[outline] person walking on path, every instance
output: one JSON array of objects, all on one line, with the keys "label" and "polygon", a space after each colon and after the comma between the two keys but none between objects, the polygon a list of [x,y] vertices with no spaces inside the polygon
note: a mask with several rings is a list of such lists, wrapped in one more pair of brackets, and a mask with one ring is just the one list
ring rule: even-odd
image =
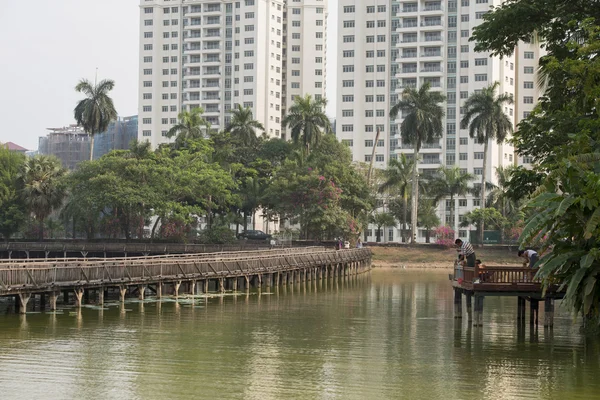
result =
[{"label": "person walking on path", "polygon": [[524,258],[525,260],[523,263],[524,268],[528,264],[529,268],[533,269],[538,260],[538,254],[535,250],[529,249],[525,250],[519,250],[518,252],[518,256]]},{"label": "person walking on path", "polygon": [[455,244],[459,253],[463,258],[466,262],[466,266],[474,268],[476,263],[476,256],[473,247],[470,242],[464,241],[460,239],[456,239]]}]

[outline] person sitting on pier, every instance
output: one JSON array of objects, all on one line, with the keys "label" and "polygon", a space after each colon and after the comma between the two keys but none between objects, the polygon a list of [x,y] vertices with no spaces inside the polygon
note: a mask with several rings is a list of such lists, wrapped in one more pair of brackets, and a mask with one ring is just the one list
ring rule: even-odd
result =
[{"label": "person sitting on pier", "polygon": [[518,256],[524,258],[525,260],[523,263],[523,267],[525,267],[529,266],[529,268],[533,269],[538,260],[538,254],[535,250],[529,249],[527,250],[519,250],[518,252]]},{"label": "person sitting on pier", "polygon": [[470,242],[464,241],[460,239],[456,239],[454,244],[458,247],[457,250],[466,262],[466,266],[469,267],[474,268],[476,263],[475,264],[476,256],[473,247]]},{"label": "person sitting on pier", "polygon": [[485,270],[486,266],[483,264],[482,263],[480,259],[477,259],[475,263],[477,268],[479,277],[482,283],[483,282],[484,282],[488,276]]}]

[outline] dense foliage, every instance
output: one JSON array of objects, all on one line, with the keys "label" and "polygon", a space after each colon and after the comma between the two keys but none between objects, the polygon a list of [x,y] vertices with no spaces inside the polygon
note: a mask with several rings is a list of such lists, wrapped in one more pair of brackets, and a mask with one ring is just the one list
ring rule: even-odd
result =
[{"label": "dense foliage", "polygon": [[532,157],[537,166],[533,173],[517,175],[522,184],[528,184],[527,191],[537,186],[528,205],[529,218],[521,236],[522,246],[540,246],[543,253],[538,274],[547,286],[556,283],[567,288],[566,299],[576,310],[588,315],[600,315],[600,287],[598,280],[600,269],[600,110],[600,4],[584,0],[511,0],[485,16],[485,22],[474,30],[478,50],[490,50],[499,55],[511,54],[519,40],[538,40],[548,52],[540,61],[540,76],[546,85],[545,93],[531,116],[521,123],[514,137],[515,147],[520,154]]}]

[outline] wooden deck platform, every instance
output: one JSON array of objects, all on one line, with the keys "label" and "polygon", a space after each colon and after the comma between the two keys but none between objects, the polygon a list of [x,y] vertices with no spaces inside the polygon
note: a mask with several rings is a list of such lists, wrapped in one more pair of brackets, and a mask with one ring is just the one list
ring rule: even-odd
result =
[{"label": "wooden deck platform", "polygon": [[118,288],[123,301],[129,288],[135,288],[141,300],[148,289],[159,298],[168,290],[177,297],[181,288],[193,295],[201,288],[207,293],[212,283],[216,291],[235,290],[242,288],[284,285],[290,283],[355,275],[368,271],[371,266],[371,253],[369,249],[328,250],[322,247],[306,247],[240,252],[201,254],[185,254],[105,259],[86,258],[28,259],[0,261],[0,296],[14,296],[16,309],[23,314],[32,295],[40,295],[40,303],[45,304],[45,296],[50,295],[50,310],[55,309],[58,295],[62,292],[68,302],[69,294],[74,294],[76,305],[81,306],[91,291],[97,295],[97,304],[104,304],[104,295],[108,288]]},{"label": "wooden deck platform", "polygon": [[544,327],[552,327],[554,323],[554,300],[563,298],[564,292],[558,291],[558,287],[549,287],[544,293],[541,282],[535,278],[537,270],[528,268],[513,266],[488,266],[476,272],[474,268],[465,267],[455,264],[453,274],[451,278],[454,291],[455,318],[462,318],[462,296],[466,296],[467,314],[468,320],[475,326],[482,326],[483,304],[485,296],[510,296],[517,297],[517,321],[523,324],[525,320],[525,305],[528,300],[530,304],[530,325],[538,325],[539,302],[544,300]]}]

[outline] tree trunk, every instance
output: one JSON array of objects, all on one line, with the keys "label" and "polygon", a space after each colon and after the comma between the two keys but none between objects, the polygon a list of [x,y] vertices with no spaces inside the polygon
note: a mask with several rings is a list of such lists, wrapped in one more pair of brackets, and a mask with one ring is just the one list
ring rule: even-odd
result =
[{"label": "tree trunk", "polygon": [[430,243],[430,229],[428,228],[426,228],[426,233],[425,231],[426,237],[426,243]]},{"label": "tree trunk", "polygon": [[157,216],[157,218],[152,228],[151,233],[150,239],[153,240],[155,237],[155,232],[159,222],[161,218],[159,217],[161,216]]},{"label": "tree trunk", "polygon": [[94,160],[93,159],[94,143],[94,136],[95,135],[91,134],[90,141],[90,161]]},{"label": "tree trunk", "polygon": [[38,237],[41,242],[44,238],[44,219],[41,219],[40,217],[39,224],[39,230]]},{"label": "tree trunk", "polygon": [[401,232],[402,242],[407,242],[406,237],[407,211],[408,212],[407,208],[408,206],[408,194],[406,189],[405,187],[403,194],[403,216],[402,227]]},{"label": "tree trunk", "polygon": [[454,199],[454,195],[452,192],[450,195],[451,209],[451,213],[452,219],[451,217],[452,223],[452,227],[454,231],[454,238],[455,240],[458,236],[458,220],[456,217],[456,205]]},{"label": "tree trunk", "polygon": [[418,202],[418,146],[416,142],[414,145],[414,161],[412,185],[412,204],[411,227],[411,243],[416,243],[417,235],[417,224]]},{"label": "tree trunk", "polygon": [[[480,207],[482,210],[482,218],[483,216],[483,211],[485,208],[485,190],[486,174],[488,151],[488,143],[487,139],[484,143],[483,167],[482,176],[482,183],[480,197]],[[484,219],[483,217],[480,224],[479,241],[481,246],[483,246],[484,240]]]},{"label": "tree trunk", "polygon": [[245,233],[247,230],[247,222],[248,224],[247,217],[247,212],[245,209],[243,212],[244,223],[243,221],[244,231]]},{"label": "tree trunk", "polygon": [[251,210],[252,214],[252,226],[253,230],[256,230],[256,210],[255,208]]}]

